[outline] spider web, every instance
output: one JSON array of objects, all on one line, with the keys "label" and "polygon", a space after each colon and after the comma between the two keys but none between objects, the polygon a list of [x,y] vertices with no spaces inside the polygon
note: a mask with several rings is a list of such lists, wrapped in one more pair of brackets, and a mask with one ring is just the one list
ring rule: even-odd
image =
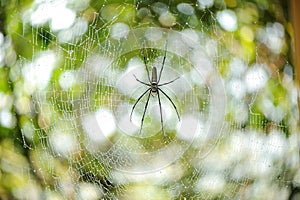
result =
[{"label": "spider web", "polygon": [[[200,1],[196,4],[188,4],[168,2],[146,3],[142,1],[134,4],[127,3],[91,2],[81,7],[74,2],[53,1],[54,2],[34,2],[27,14],[32,18],[45,3],[58,9],[62,6],[71,7],[78,13],[75,22],[66,29],[57,27],[53,18],[45,22],[24,19],[23,32],[19,37],[24,39],[32,48],[32,60],[19,56],[18,63],[24,75],[23,87],[27,89],[27,94],[32,96],[34,111],[29,122],[22,127],[22,141],[30,153],[32,169],[28,169],[36,178],[32,178],[31,182],[41,181],[43,188],[38,190],[38,196],[85,199],[190,199],[273,198],[282,199],[287,198],[292,182],[294,185],[295,168],[297,164],[296,112],[292,111],[297,106],[293,100],[292,67],[287,63],[284,67],[282,82],[268,67],[271,61],[260,62],[261,52],[256,48],[255,62],[245,56],[241,58],[234,48],[235,37],[229,30],[225,31],[219,26],[218,16],[209,1]],[[130,122],[130,113],[133,105],[147,87],[136,81],[134,76],[148,84],[147,74],[143,59],[145,55],[150,72],[153,66],[161,68],[166,49],[166,60],[161,78],[161,84],[179,77],[176,81],[160,88],[170,97],[177,107],[180,117],[179,121],[171,102],[160,93],[165,132],[164,138],[161,133],[160,115],[157,96],[151,94],[142,131],[139,135],[140,126],[147,95],[138,103]],[[215,2],[216,9],[225,9],[221,3]],[[259,36],[262,37],[269,30],[262,28]],[[274,94],[274,88],[280,88],[280,94]],[[173,28],[160,28],[155,20],[163,27],[173,26]],[[138,24],[130,21],[137,16]],[[172,19],[176,13],[177,20]]]}]

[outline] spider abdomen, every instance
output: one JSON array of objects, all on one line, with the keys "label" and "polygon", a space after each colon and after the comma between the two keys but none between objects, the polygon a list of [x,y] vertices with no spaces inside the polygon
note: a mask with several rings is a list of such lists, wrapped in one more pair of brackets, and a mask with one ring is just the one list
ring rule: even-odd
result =
[{"label": "spider abdomen", "polygon": [[157,71],[156,67],[153,67],[152,70],[152,78],[151,82],[152,84],[155,83],[157,84]]},{"label": "spider abdomen", "polygon": [[156,67],[153,67],[152,71],[151,84],[151,92],[153,93],[157,93],[158,88],[157,77],[157,71]]}]

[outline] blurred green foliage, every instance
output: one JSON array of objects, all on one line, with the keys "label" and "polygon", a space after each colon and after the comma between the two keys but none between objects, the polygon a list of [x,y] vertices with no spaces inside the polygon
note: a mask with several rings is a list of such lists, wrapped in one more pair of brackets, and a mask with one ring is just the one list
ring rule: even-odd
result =
[{"label": "blurred green foliage", "polygon": [[[274,171],[270,180],[265,181],[265,194],[251,191],[260,179],[248,174],[243,178],[234,178],[234,168],[248,158],[235,158],[231,165],[226,162],[231,147],[230,140],[232,135],[225,133],[220,140],[203,144],[200,149],[193,146],[182,157],[162,174],[150,176],[144,179],[134,178],[118,177],[113,180],[112,172],[116,173],[110,163],[102,162],[82,146],[83,142],[78,144],[83,151],[78,151],[68,158],[59,155],[51,144],[51,132],[70,131],[74,136],[83,131],[76,124],[79,117],[72,121],[67,115],[74,113],[79,116],[84,109],[94,111],[102,106],[111,104],[108,94],[116,94],[115,88],[108,85],[102,85],[100,80],[92,82],[89,86],[77,82],[66,91],[59,84],[59,80],[64,71],[78,69],[85,64],[93,49],[109,36],[112,25],[119,22],[126,23],[131,29],[150,26],[165,27],[154,7],[155,1],[101,1],[91,0],[89,5],[83,9],[74,10],[77,18],[82,18],[88,22],[87,31],[77,40],[62,44],[58,40],[58,31],[52,31],[48,22],[40,26],[32,26],[28,12],[32,12],[38,5],[29,0],[1,1],[0,16],[0,30],[3,35],[3,41],[1,45],[0,82],[0,199],[84,199],[81,189],[83,183],[88,183],[100,189],[95,199],[186,199],[276,199],[276,191],[287,197],[293,188],[291,185],[298,172],[295,163],[290,160],[299,154],[297,147],[288,146],[289,152],[285,160],[275,160],[272,164]],[[290,40],[293,36],[289,28],[288,8],[286,1],[256,0],[216,0],[212,6],[199,10],[199,1],[174,1],[161,1],[175,17],[177,23],[169,29],[181,31],[187,29],[194,29],[219,42],[220,53],[218,63],[218,69],[226,87],[232,76],[230,61],[235,57],[248,62],[249,68],[256,63],[267,63],[271,75],[264,88],[255,94],[247,93],[245,99],[237,100],[229,95],[226,117],[227,123],[224,129],[229,129],[234,132],[243,131],[251,137],[252,130],[258,138],[267,137],[272,131],[277,130],[282,133],[287,141],[294,139],[298,133],[298,109],[294,99],[295,84],[284,80],[284,69],[290,61]],[[34,61],[41,51],[54,50],[60,58],[48,84],[44,90],[54,92],[41,97],[38,97],[26,87],[24,71],[25,66]],[[280,22],[284,28],[283,44],[279,53],[274,53],[257,37],[257,32],[266,28],[268,23]],[[203,184],[200,180],[211,172],[209,168],[215,168],[216,164],[225,167],[219,173],[225,177],[224,187],[218,191],[202,189]],[[217,12],[231,8],[238,18],[238,27],[236,31],[230,32],[221,28],[216,18]],[[140,151],[152,151],[170,143],[177,136],[174,130],[164,142],[159,134],[149,139],[139,141],[143,147]],[[263,106],[267,99],[285,114],[280,121],[273,121],[265,114]],[[209,104],[209,88],[197,86],[193,90],[198,91],[199,106],[205,115],[210,113],[205,109]],[[191,158],[197,157],[198,152],[217,144],[214,152],[207,157],[207,161],[196,163],[191,162]],[[176,6],[180,3],[187,3],[195,9],[193,15],[187,15],[179,11]],[[123,70],[130,57],[138,51],[123,55],[118,62],[118,70]],[[242,112],[247,114],[246,121],[240,122],[236,119],[240,117],[238,110],[241,102],[249,106]],[[156,51],[147,50],[150,59],[157,57]],[[147,13],[141,13],[141,8],[148,8]],[[92,90],[89,96],[83,91]],[[70,6],[75,2],[71,1],[66,4]],[[278,174],[280,174],[280,181],[275,178]],[[125,162],[129,158],[124,158],[120,163]],[[70,119],[67,123],[61,119]],[[73,99],[83,101],[77,102]]]}]

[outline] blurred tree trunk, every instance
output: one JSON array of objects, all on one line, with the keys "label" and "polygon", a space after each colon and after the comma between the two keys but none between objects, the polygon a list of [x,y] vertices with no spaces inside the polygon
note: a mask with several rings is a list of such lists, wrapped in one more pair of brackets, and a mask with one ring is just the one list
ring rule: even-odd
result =
[{"label": "blurred tree trunk", "polygon": [[[300,1],[298,0],[290,0],[291,19],[292,19],[294,33],[294,37],[292,41],[293,53],[293,60],[295,68],[296,80],[299,86],[300,84],[300,60],[299,62],[300,54]],[[298,107],[300,104],[300,102],[298,97]]]}]

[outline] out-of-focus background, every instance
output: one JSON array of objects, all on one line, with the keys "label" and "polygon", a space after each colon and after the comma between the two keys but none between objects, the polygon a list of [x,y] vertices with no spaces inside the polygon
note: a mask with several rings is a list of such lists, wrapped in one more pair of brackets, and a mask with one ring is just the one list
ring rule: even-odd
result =
[{"label": "out-of-focus background", "polygon": [[[299,124],[297,69],[297,25],[296,1],[270,0],[227,0],[169,1],[67,0],[1,0],[0,12],[0,199],[193,199],[300,199],[299,136]],[[134,76],[145,82],[149,82],[145,65],[149,66],[150,74],[153,66],[160,70],[164,61],[160,84],[180,77],[173,83],[160,87],[176,105],[180,116],[178,121],[174,107],[164,95],[160,94],[165,135],[162,137],[159,105],[157,95],[151,95],[141,134],[139,132],[147,95],[139,101],[130,120],[131,108],[148,87],[137,82]]]}]

